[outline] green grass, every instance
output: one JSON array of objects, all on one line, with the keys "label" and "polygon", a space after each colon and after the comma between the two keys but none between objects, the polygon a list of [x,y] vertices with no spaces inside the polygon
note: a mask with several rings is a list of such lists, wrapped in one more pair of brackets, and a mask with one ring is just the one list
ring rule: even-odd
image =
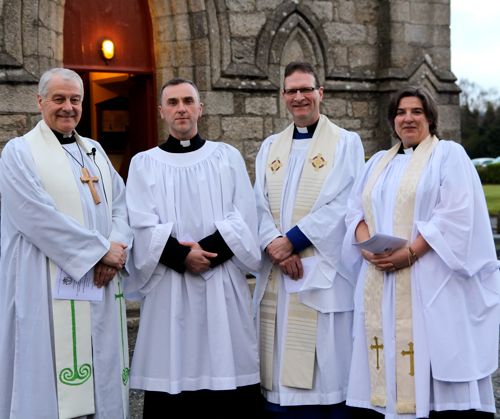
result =
[{"label": "green grass", "polygon": [[490,215],[495,215],[500,214],[500,185],[494,184],[484,184],[483,187],[486,198],[488,209]]}]

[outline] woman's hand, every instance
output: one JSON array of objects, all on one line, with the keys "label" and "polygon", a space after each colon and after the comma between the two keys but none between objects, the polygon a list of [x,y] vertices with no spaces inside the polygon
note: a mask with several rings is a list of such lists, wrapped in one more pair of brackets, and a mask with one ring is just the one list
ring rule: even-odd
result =
[{"label": "woman's hand", "polygon": [[361,251],[364,258],[370,263],[374,265],[376,269],[381,271],[388,272],[392,272],[401,269],[409,267],[413,260],[409,256],[409,251],[408,247],[404,247],[393,251],[377,254],[375,254],[365,250]]}]

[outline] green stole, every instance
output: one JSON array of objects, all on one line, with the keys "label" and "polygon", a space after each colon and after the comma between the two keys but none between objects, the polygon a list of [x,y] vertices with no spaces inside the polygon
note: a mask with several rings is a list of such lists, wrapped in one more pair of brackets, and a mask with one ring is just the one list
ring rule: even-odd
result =
[{"label": "green stole", "polygon": [[[286,386],[307,389],[312,389],[315,358],[317,322],[317,311],[301,303],[298,293],[292,293],[289,300],[288,318],[280,383]],[[292,221],[294,226],[310,212],[319,195],[325,179],[332,169],[337,145],[340,138],[340,129],[321,114],[316,130],[310,143],[298,187]],[[281,276],[280,269],[273,265],[260,308],[260,357],[261,381],[264,388],[272,391],[273,365],[276,313],[278,293],[278,281]],[[280,210],[284,184],[293,138],[294,123],[279,134],[270,147],[266,168],[266,182],[270,207],[277,228],[281,230]],[[300,253],[301,258],[314,255],[315,250],[311,247]]]},{"label": "green stole", "polygon": [[[396,329],[396,381],[397,395],[396,412],[402,414],[416,412],[414,378],[414,349],[412,321],[411,268],[406,268],[395,271],[396,297],[395,323]],[[386,387],[384,354],[382,306],[382,299],[384,283],[384,273],[375,269],[374,265],[368,264],[365,280],[364,297],[366,340],[370,371],[371,405],[385,407],[386,403]],[[393,220],[393,229],[394,235],[411,241],[416,193],[421,176],[438,141],[436,137],[427,136],[415,150],[401,180],[395,204]],[[400,147],[400,142],[386,152],[376,165],[366,184],[362,194],[365,219],[371,236],[376,232],[375,223],[371,201],[372,191],[379,177],[389,163],[396,155]]]},{"label": "green stole", "polygon": [[[52,312],[54,332],[55,361],[59,415],[59,419],[72,418],[95,413],[91,333],[91,316],[89,301],[61,300],[52,299]],[[46,123],[42,119],[35,128],[24,136],[30,148],[35,165],[35,169],[40,178],[45,191],[53,198],[57,209],[61,212],[72,217],[83,225],[84,219],[80,195],[68,158],[59,142]],[[106,160],[98,152],[96,161],[101,170],[104,188],[109,193],[107,207],[111,220],[112,187],[110,171]],[[56,279],[57,267],[53,261],[48,259],[51,287],[54,289]],[[76,140],[85,153],[91,153],[92,144],[76,134]]]}]

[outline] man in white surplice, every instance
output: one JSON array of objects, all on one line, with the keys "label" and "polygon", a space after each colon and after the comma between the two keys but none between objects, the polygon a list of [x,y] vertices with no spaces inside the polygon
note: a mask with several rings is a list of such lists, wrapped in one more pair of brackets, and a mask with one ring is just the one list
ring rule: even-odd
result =
[{"label": "man in white surplice", "polygon": [[202,112],[198,90],[190,80],[172,79],[161,88],[160,116],[167,122],[169,138],[160,146],[139,154],[132,159],[127,182],[127,203],[135,242],[133,254],[137,272],[126,296],[141,299],[141,318],[131,371],[131,387],[145,390],[144,417],[158,417],[168,411],[182,411],[186,417],[195,415],[201,409],[209,417],[231,417],[244,410],[251,418],[259,400],[259,377],[256,335],[252,314],[250,292],[245,273],[258,269],[260,257],[257,241],[257,219],[255,201],[243,159],[236,149],[224,143],[205,140],[198,134],[197,124]]},{"label": "man in white surplice", "polygon": [[[345,234],[344,219],[348,195],[356,177],[361,170],[364,160],[362,145],[358,134],[339,128],[320,113],[323,90],[313,67],[309,63],[293,62],[286,67],[282,96],[294,122],[281,133],[272,135],[264,141],[257,156],[255,189],[259,220],[259,240],[263,255],[263,261],[258,277],[254,298],[258,319],[262,388],[267,401],[266,408],[271,417],[284,417],[301,412],[305,417],[313,418],[326,413],[344,417],[346,392],[351,352],[351,336],[353,301],[353,279],[349,278],[340,262],[339,250]],[[287,293],[285,280],[299,288],[298,292]]]},{"label": "man in white surplice", "polygon": [[[39,85],[38,104],[43,119],[26,135],[10,140],[4,148],[0,162],[1,219],[0,304],[0,417],[22,419],[41,418],[60,419],[86,416],[98,418],[128,418],[128,360],[125,317],[120,276],[133,237],[128,224],[123,181],[115,171],[98,142],[77,135],[75,130],[82,113],[83,83],[79,75],[68,69],[56,68],[43,73]],[[64,289],[69,293],[62,299],[57,298]]]}]

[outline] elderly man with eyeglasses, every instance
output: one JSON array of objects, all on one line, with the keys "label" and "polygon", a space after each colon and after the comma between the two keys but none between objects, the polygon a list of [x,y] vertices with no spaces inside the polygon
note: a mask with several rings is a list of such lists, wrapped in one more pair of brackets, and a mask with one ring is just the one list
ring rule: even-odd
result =
[{"label": "elderly man with eyeglasses", "polygon": [[340,253],[345,232],[345,213],[348,196],[355,180],[363,166],[364,154],[359,135],[340,128],[319,112],[324,93],[315,70],[308,62],[293,62],[286,66],[282,96],[294,121],[283,132],[269,136],[263,143],[257,157],[255,189],[259,219],[259,237],[263,258],[254,296],[260,343],[261,384],[266,401],[266,417],[275,418],[347,418],[345,402],[352,345],[351,329],[353,318],[353,279],[341,264]]}]

